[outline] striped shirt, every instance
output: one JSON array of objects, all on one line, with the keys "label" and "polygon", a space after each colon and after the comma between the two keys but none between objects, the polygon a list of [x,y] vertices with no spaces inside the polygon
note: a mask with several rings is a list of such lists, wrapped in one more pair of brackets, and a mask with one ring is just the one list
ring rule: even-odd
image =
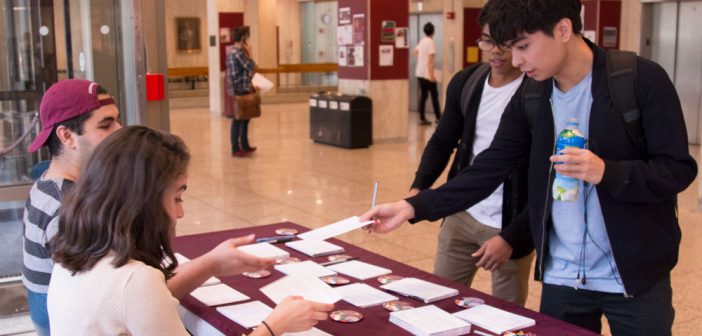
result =
[{"label": "striped shirt", "polygon": [[227,92],[228,96],[240,95],[244,95],[252,92],[251,80],[253,76],[255,65],[254,61],[246,54],[242,48],[233,47],[230,53],[226,56],[226,76]]},{"label": "striped shirt", "polygon": [[38,293],[47,293],[52,271],[54,265],[48,246],[48,241],[58,232],[58,213],[63,201],[63,195],[75,184],[71,181],[64,179],[47,179],[41,178],[32,186],[26,204],[23,217],[24,227],[23,262],[22,281],[28,290]]}]

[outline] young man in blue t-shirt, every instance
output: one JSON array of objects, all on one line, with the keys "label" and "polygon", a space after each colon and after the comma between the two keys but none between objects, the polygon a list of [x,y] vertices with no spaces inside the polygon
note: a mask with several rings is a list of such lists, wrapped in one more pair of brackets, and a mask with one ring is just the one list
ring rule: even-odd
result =
[{"label": "young man in blue t-shirt", "polygon": [[[517,92],[505,111],[492,145],[478,156],[473,164],[441,188],[421,192],[415,196],[395,203],[380,205],[362,216],[361,220],[377,218],[372,228],[375,232],[388,232],[398,227],[406,220],[437,219],[470,206],[489,195],[513,167],[528,159],[529,165],[529,225],[509,226],[525,235],[531,233],[537,254],[535,277],[543,282],[541,312],[600,333],[602,314],[607,318],[613,335],[670,335],[674,317],[670,273],[677,261],[681,234],[676,213],[676,196],[693,182],[698,167],[688,152],[687,136],[680,103],[675,88],[664,70],[658,64],[642,58],[636,59],[635,95],[640,115],[641,127],[646,139],[644,151],[629,135],[627,123],[612,101],[608,82],[606,52],[581,36],[580,0],[490,0],[484,8],[494,41],[512,50],[514,64],[534,80],[539,89],[538,108],[535,115],[527,115],[522,88]],[[575,118],[588,141],[587,149],[569,148],[554,154],[555,138],[570,118]],[[554,200],[551,189],[555,172],[581,180],[579,196],[576,202]]]}]

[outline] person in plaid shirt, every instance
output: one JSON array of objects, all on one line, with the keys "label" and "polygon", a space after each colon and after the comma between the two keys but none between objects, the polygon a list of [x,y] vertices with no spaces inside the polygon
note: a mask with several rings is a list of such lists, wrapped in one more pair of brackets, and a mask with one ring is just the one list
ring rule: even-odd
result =
[{"label": "person in plaid shirt", "polygon": [[[227,94],[231,97],[243,95],[254,92],[255,88],[251,85],[251,80],[254,74],[255,63],[250,56],[251,52],[247,41],[250,35],[249,26],[243,26],[235,29],[232,36],[234,43],[232,50],[227,56],[226,61]],[[248,139],[248,129],[249,119],[236,119],[236,116],[232,121],[230,132],[232,151],[232,156],[237,157],[248,157],[257,148],[250,146]]]}]

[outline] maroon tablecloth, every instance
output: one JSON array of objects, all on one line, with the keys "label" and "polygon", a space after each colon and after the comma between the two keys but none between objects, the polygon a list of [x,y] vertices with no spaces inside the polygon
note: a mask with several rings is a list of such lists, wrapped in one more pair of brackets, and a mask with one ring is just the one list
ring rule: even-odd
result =
[{"label": "maroon tablecloth", "polygon": [[[332,243],[342,246],[346,249],[346,254],[357,257],[362,261],[391,269],[393,273],[405,277],[415,277],[460,290],[459,297],[470,296],[482,298],[487,304],[531,318],[537,322],[535,326],[523,329],[541,336],[554,335],[596,335],[591,332],[567,323],[493,297],[489,295],[439,277],[336,239],[329,239]],[[334,309],[350,309],[358,311],[364,315],[364,319],[357,323],[341,323],[330,320],[320,322],[316,327],[336,336],[367,335],[409,335],[409,333],[389,322],[389,312],[381,306],[362,309],[340,300]],[[259,237],[274,236],[276,228],[297,228],[301,233],[310,230],[299,225],[287,222],[256,227],[177,237],[173,239],[173,246],[176,251],[191,259],[200,256],[226,239],[254,233]],[[182,305],[193,313],[206,321],[226,335],[239,335],[250,332],[217,312],[214,307],[210,307],[189,296],[180,301]],[[262,279],[252,279],[239,275],[220,278],[222,282],[249,296],[254,300],[259,300],[272,307],[276,305],[258,290],[269,283],[282,277],[282,273],[272,270],[272,276]],[[454,304],[455,297],[432,303],[452,314],[463,309]],[[279,243],[278,246],[289,252],[291,256],[304,260],[309,259],[319,262],[327,261],[326,257],[310,258]],[[426,304],[422,302],[396,295],[402,300],[411,302],[418,307]],[[381,285],[374,277],[363,282],[377,288]],[[473,326],[472,330],[481,328]],[[352,282],[360,281],[353,278]]]}]

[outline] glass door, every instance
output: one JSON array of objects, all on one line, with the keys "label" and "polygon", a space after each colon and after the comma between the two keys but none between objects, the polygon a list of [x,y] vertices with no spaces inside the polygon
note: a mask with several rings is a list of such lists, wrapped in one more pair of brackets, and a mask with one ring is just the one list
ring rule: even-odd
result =
[{"label": "glass door", "polygon": [[57,81],[56,51],[53,24],[53,8],[52,1],[8,0],[0,0],[0,15],[2,19],[0,25],[0,51],[4,57],[0,57],[0,149],[4,152],[0,157],[0,188],[8,186],[31,184],[30,170],[36,163],[49,158],[45,152],[27,153],[27,148],[39,128],[36,118],[42,94],[51,84]]},{"label": "glass door", "polygon": [[0,154],[0,201],[24,199],[32,182],[31,170],[37,163],[50,159],[45,148],[35,153],[28,153],[26,149],[40,128],[37,118],[41,98],[46,89],[59,80],[70,78],[80,78],[92,80],[101,84],[114,96],[119,105],[123,105],[120,65],[121,56],[118,49],[120,27],[118,18],[120,14],[118,0],[0,0],[0,53],[7,57],[0,57]]}]

